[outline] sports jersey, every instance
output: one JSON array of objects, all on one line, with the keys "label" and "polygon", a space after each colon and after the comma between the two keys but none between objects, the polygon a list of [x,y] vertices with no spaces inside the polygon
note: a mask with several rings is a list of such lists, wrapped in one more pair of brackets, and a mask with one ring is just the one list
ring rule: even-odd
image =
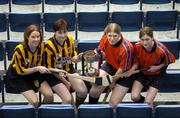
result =
[{"label": "sports jersey", "polygon": [[14,52],[10,65],[8,69],[7,76],[11,78],[17,77],[18,76],[23,73],[25,73],[27,69],[32,67],[39,66],[43,65],[43,61],[44,45],[45,45],[43,41],[39,46],[35,51],[36,52],[32,52],[28,46],[26,47],[22,44],[17,45],[14,51]]},{"label": "sports jersey", "polygon": [[72,57],[77,56],[77,53],[75,47],[73,38],[72,38],[68,33],[67,38],[64,42],[63,45],[59,44],[57,40],[53,37],[48,40],[47,40],[46,44],[45,53],[45,65],[49,68],[57,68],[65,70],[69,72],[69,71],[73,69]]},{"label": "sports jersey", "polygon": [[[141,69],[155,65],[153,66],[156,66],[162,64],[167,65],[171,63],[175,62],[175,58],[173,54],[161,43],[157,41],[155,41],[154,45],[151,51],[150,52],[146,51],[147,50],[143,47],[142,42],[138,42],[134,45],[135,55],[135,61],[134,63],[138,65],[139,69]],[[155,72],[144,71],[144,74],[149,75],[159,74],[160,72],[160,70],[159,70]]]},{"label": "sports jersey", "polygon": [[127,39],[123,38],[116,44],[114,45],[116,46],[112,46],[109,42],[106,35],[104,35],[101,40],[99,45],[98,48],[105,53],[106,59],[106,61],[114,67],[114,68],[118,69],[120,68],[124,70],[122,71],[126,71],[130,69],[132,64],[132,60],[133,48],[132,44]]}]

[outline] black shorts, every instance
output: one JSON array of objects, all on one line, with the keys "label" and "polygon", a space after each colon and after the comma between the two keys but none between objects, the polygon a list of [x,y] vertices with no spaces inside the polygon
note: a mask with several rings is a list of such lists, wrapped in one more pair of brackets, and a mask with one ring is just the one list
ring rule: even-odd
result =
[{"label": "black shorts", "polygon": [[[132,87],[133,82],[133,78],[129,77],[127,78],[120,78],[115,82],[118,84],[125,87],[130,88]],[[115,74],[117,71],[117,69],[116,69],[111,65],[106,62],[102,65],[101,69],[105,71],[109,74],[111,75],[115,75]]]},{"label": "black shorts", "polygon": [[163,78],[165,73],[163,75],[163,73],[156,75],[144,75],[143,73],[139,73],[138,75],[137,73],[135,77],[134,75],[135,79],[136,80],[142,84],[145,88],[153,87],[154,88],[159,89],[160,83],[160,82]]},{"label": "black shorts", "polygon": [[35,72],[35,73],[28,75],[24,75],[20,76],[17,78],[12,78],[14,79],[10,78],[7,78],[6,83],[7,81],[7,83],[12,89],[16,90],[20,93],[30,90],[34,90],[36,93],[41,85],[45,80],[42,76],[44,75],[39,73],[40,72]]},{"label": "black shorts", "polygon": [[62,83],[63,82],[54,75],[52,74],[44,74],[44,77],[49,85],[52,87],[58,84]]}]

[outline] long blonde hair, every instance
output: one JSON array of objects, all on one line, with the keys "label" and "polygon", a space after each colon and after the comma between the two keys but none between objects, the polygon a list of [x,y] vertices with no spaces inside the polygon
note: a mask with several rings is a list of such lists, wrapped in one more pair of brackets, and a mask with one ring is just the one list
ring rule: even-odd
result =
[{"label": "long blonde hair", "polygon": [[111,23],[109,24],[108,24],[104,30],[104,33],[105,35],[110,32],[114,32],[118,34],[121,34],[121,29],[120,25],[119,25],[116,23]]}]

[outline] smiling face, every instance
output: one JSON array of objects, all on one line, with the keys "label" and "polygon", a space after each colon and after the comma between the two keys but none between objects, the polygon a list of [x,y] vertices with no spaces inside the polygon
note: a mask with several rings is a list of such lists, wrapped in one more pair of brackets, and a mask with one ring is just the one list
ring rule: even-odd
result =
[{"label": "smiling face", "polygon": [[28,41],[28,46],[32,48],[35,48],[35,50],[38,46],[41,40],[40,35],[41,34],[37,31],[34,31],[30,33],[29,37],[27,37]]},{"label": "smiling face", "polygon": [[63,30],[61,31],[57,31],[55,32],[55,36],[58,41],[63,42],[66,40],[68,32],[67,34],[67,31]]},{"label": "smiling face", "polygon": [[113,32],[109,32],[107,35],[108,40],[111,45],[114,45],[121,40],[121,35],[117,33]]}]

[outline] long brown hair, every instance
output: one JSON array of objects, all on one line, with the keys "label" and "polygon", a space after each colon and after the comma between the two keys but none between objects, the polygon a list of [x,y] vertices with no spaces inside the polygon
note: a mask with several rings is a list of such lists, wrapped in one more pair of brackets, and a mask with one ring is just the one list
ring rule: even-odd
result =
[{"label": "long brown hair", "polygon": [[42,34],[38,25],[37,25],[34,24],[30,25],[25,29],[24,34],[24,39],[23,44],[26,48],[28,45],[28,39],[32,32],[34,31],[38,31],[40,34],[40,43],[39,44],[42,42],[43,38],[42,39]]}]

